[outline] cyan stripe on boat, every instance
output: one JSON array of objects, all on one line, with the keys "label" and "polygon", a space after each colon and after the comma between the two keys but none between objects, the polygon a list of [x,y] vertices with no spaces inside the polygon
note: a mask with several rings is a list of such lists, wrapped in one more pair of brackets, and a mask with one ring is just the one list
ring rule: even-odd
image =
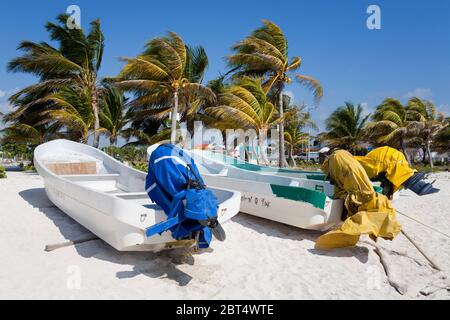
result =
[{"label": "cyan stripe on boat", "polygon": [[284,198],[292,200],[306,202],[311,204],[315,207],[323,210],[325,208],[326,196],[324,193],[304,188],[300,187],[284,186],[279,185],[271,184],[271,188],[273,193],[278,197]]},{"label": "cyan stripe on boat", "polygon": [[[325,177],[325,174],[322,172],[317,172],[305,170],[301,170],[281,168],[276,168],[265,166],[258,165],[249,163],[243,160],[228,156],[220,153],[208,151],[202,151],[213,158],[241,169],[258,172],[259,171],[287,173],[291,173],[308,174],[312,177],[315,176],[321,177]],[[319,178],[315,180],[320,180]],[[322,179],[325,180],[325,178]]]}]

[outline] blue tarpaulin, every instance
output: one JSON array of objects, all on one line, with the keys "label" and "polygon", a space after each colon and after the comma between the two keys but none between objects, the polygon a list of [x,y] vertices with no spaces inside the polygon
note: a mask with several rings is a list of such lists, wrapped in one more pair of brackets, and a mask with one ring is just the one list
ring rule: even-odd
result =
[{"label": "blue tarpaulin", "polygon": [[148,228],[146,234],[149,237],[170,230],[173,237],[178,240],[190,238],[198,231],[199,239],[198,247],[203,248],[208,247],[212,238],[211,229],[200,222],[209,221],[217,219],[217,200],[214,194],[210,190],[206,189],[197,167],[192,159],[181,149],[175,146],[167,144],[163,144],[156,149],[151,155],[149,161],[149,165],[145,188],[152,201],[161,206],[167,215],[167,220]]}]

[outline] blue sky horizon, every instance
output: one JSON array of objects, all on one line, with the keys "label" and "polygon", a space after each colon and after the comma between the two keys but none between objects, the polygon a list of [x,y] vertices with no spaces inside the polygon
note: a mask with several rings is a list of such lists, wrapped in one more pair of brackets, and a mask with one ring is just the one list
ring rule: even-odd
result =
[{"label": "blue sky horizon", "polygon": [[[386,97],[393,97],[405,102],[413,95],[433,101],[440,111],[450,116],[450,18],[450,1],[443,0],[419,1],[350,0],[286,1],[279,4],[272,1],[198,1],[191,3],[184,1],[173,1],[165,3],[133,0],[117,2],[97,1],[54,1],[46,0],[31,3],[11,2],[0,14],[1,45],[0,56],[0,111],[4,112],[9,110],[7,99],[11,93],[35,82],[35,77],[21,73],[7,73],[6,64],[21,53],[15,49],[22,40],[50,42],[44,26],[47,21],[54,21],[57,15],[66,11],[68,5],[78,5],[81,10],[81,23],[83,28],[88,28],[90,21],[100,18],[105,36],[105,51],[100,77],[116,75],[124,64],[117,59],[122,56],[135,56],[141,52],[146,42],[152,38],[164,35],[169,31],[176,31],[189,45],[202,45],[208,54],[210,63],[204,82],[215,78],[226,71],[225,57],[231,53],[230,47],[261,25],[261,19],[269,19],[280,25],[288,39],[290,56],[301,56],[304,62],[298,73],[315,76],[324,86],[324,97],[318,107],[312,110],[313,117],[321,129],[325,129],[324,121],[331,112],[346,102],[361,103],[368,114]],[[313,94],[294,83],[285,90],[297,104],[305,103],[313,107]],[[381,10],[381,30],[369,30],[366,25],[368,5],[377,4]]]}]

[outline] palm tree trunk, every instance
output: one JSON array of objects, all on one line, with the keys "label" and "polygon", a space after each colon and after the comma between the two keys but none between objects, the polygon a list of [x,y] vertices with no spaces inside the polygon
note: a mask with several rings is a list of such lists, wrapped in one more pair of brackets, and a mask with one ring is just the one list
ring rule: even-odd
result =
[{"label": "palm tree trunk", "polygon": [[110,138],[110,156],[114,158],[114,147],[116,143],[116,138],[112,136]]},{"label": "palm tree trunk", "polygon": [[411,164],[410,158],[408,153],[407,153],[403,138],[400,141],[400,146],[402,151],[405,156],[405,157],[409,164]]},{"label": "palm tree trunk", "polygon": [[[283,168],[288,166],[285,155],[285,148],[284,127],[284,121],[279,122],[279,167]],[[283,106],[282,91],[281,88],[278,97],[279,117],[283,117],[284,112],[283,110]]]},{"label": "palm tree trunk", "polygon": [[295,167],[295,161],[293,157],[293,147],[289,147],[288,153],[288,157],[290,166]]},{"label": "palm tree trunk", "polygon": [[256,159],[257,164],[259,165],[259,159],[256,144],[255,146],[255,141],[253,140],[252,139],[251,146]]},{"label": "palm tree trunk", "polygon": [[425,163],[426,158],[427,154],[427,150],[426,147],[423,147],[421,148],[423,153],[422,159],[422,163]]},{"label": "palm tree trunk", "polygon": [[250,157],[248,149],[249,149],[249,140],[245,139],[243,144],[244,148],[244,159],[246,162],[250,162]]},{"label": "palm tree trunk", "polygon": [[178,104],[178,90],[175,90],[173,98],[174,98],[174,105],[172,110],[171,121],[171,144],[176,144],[176,134],[177,124]]},{"label": "palm tree trunk", "polygon": [[427,141],[426,146],[426,148],[429,160],[430,168],[433,169],[433,162],[431,150],[431,145],[430,141]]},{"label": "palm tree trunk", "polygon": [[92,91],[92,105],[94,116],[94,138],[93,146],[96,148],[100,147],[99,146],[99,136],[98,129],[100,128],[99,113],[98,98],[98,94],[96,86],[94,84]]},{"label": "palm tree trunk", "polygon": [[264,165],[268,166],[270,163],[267,157],[267,154],[265,148],[264,141],[265,143],[266,134],[265,130],[260,130],[258,140],[258,145],[260,149],[261,156],[262,162],[263,160]]}]

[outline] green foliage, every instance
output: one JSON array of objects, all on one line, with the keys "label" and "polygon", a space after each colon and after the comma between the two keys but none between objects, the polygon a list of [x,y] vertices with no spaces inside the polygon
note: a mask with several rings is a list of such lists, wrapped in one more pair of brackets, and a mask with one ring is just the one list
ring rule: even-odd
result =
[{"label": "green foliage", "polygon": [[104,147],[103,151],[113,155],[114,158],[120,161],[135,162],[146,162],[147,160],[147,148],[143,147],[127,146],[121,148],[113,146],[105,148]]},{"label": "green foliage", "polygon": [[111,145],[115,145],[117,141],[118,136],[124,136],[124,131],[129,119],[126,110],[126,104],[127,100],[119,89],[108,85],[107,84],[101,93],[102,97],[100,104],[100,111],[99,115],[101,128],[99,130],[100,132],[108,137]]},{"label": "green foliage", "polygon": [[[301,66],[302,59],[299,57],[288,58],[288,41],[280,27],[271,21],[263,20],[263,25],[252,32],[252,34],[236,44],[233,48],[233,54],[228,57],[228,65],[233,71],[233,77],[238,79],[244,76],[263,78],[263,86],[264,92],[273,98],[272,103],[276,104],[280,118],[279,128],[280,136],[280,142],[279,155],[280,161],[279,165],[283,167],[287,165],[285,158],[284,143],[284,119],[280,119],[284,114],[282,99],[282,95],[284,87],[292,82],[290,74]],[[296,74],[294,77],[298,83],[313,91],[314,98],[316,103],[320,101],[323,95],[323,89],[320,83],[312,77],[304,75]]]},{"label": "green foliage", "polygon": [[133,162],[131,163],[133,168],[140,171],[147,172],[148,172],[148,163],[146,162]]},{"label": "green foliage", "polygon": [[[68,28],[66,23],[69,16],[64,14],[58,16],[56,23],[48,22],[46,26],[50,39],[58,45],[56,48],[45,42],[37,42],[23,41],[18,48],[23,54],[9,62],[8,70],[12,72],[23,72],[35,75],[41,80],[37,83],[26,87],[10,97],[9,101],[16,109],[6,117],[8,121],[14,121],[13,126],[23,122],[19,118],[29,118],[28,115],[33,115],[34,123],[24,123],[38,130],[34,132],[30,128],[26,129],[35,143],[36,139],[43,140],[49,139],[45,126],[39,130],[38,127],[44,124],[57,123],[49,133],[53,133],[64,127],[68,127],[69,131],[75,131],[75,136],[84,141],[86,140],[85,127],[94,130],[94,146],[98,146],[98,103],[99,97],[98,93],[97,74],[101,65],[104,46],[104,38],[100,26],[100,20],[92,21],[89,33],[85,34],[83,29]],[[86,121],[88,115],[85,109],[84,104],[89,105],[89,110],[95,121]],[[78,95],[82,101],[83,108],[81,116],[78,103],[73,103]],[[11,137],[21,138],[17,134]],[[69,132],[68,137],[73,138]]]},{"label": "green foliage", "polygon": [[433,149],[439,152],[450,152],[450,126],[448,125],[450,122],[450,118],[446,119],[447,126],[438,132],[433,140]]},{"label": "green foliage", "polygon": [[322,135],[322,140],[326,141],[332,148],[340,148],[349,150],[355,154],[356,154],[363,138],[364,130],[363,130],[370,115],[363,116],[363,107],[359,104],[356,106],[350,102],[346,102],[345,105],[338,108],[326,119],[326,127],[328,132]]},{"label": "green foliage", "polygon": [[375,145],[388,145],[396,148],[400,148],[411,163],[409,156],[406,150],[407,147],[418,148],[423,148],[427,153],[430,166],[433,167],[432,156],[432,148],[435,142],[440,140],[439,133],[449,125],[442,113],[438,113],[435,106],[432,102],[413,97],[408,101],[406,105],[402,105],[398,100],[391,98],[385,99],[377,108],[372,118],[372,122],[368,123],[365,129],[367,138]]},{"label": "green foliage", "polygon": [[4,167],[0,165],[0,179],[5,179],[7,177],[5,167]]},{"label": "green foliage", "polygon": [[315,163],[311,161],[309,161],[309,162],[302,159],[296,159],[295,162],[296,162],[295,167],[296,169],[312,171],[321,171],[321,164]]},{"label": "green foliage", "polygon": [[168,118],[170,112],[172,112],[171,128],[174,135],[176,127],[176,114],[180,112],[183,118],[194,115],[204,102],[214,103],[216,98],[211,89],[200,84],[208,62],[203,47],[187,47],[180,36],[173,32],[169,32],[168,36],[155,38],[148,42],[143,53],[135,58],[123,58],[126,63],[119,75],[115,80],[118,87],[134,94],[134,99],[130,102],[132,119],[138,121],[146,118],[160,121]]},{"label": "green foliage", "polygon": [[428,173],[435,172],[446,172],[450,171],[450,164],[448,163],[443,163],[435,162],[434,166],[432,167],[428,166],[430,165],[422,164],[414,165],[414,169],[415,169],[419,172],[424,172]]}]

